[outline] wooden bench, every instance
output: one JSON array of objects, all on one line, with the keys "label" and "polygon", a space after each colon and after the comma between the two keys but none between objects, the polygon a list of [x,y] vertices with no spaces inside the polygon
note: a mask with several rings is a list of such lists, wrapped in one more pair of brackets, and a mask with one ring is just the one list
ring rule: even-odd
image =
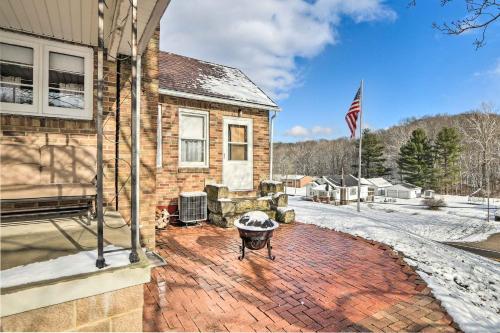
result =
[{"label": "wooden bench", "polygon": [[96,173],[96,147],[86,147],[47,145],[37,146],[18,144],[0,144],[0,196],[2,221],[30,217],[38,217],[48,215],[58,216],[64,213],[85,214],[89,222],[93,218],[96,193],[95,181]]}]

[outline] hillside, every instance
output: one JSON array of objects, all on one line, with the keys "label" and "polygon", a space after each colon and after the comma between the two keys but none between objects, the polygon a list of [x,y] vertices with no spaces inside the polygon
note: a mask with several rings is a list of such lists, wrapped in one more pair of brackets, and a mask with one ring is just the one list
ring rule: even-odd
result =
[{"label": "hillside", "polygon": [[[407,119],[396,125],[386,129],[373,131],[380,139],[384,147],[385,166],[390,169],[387,178],[400,179],[397,161],[401,146],[410,138],[412,131],[421,127],[426,133],[430,140],[434,141],[439,131],[444,127],[454,127],[459,131],[461,151],[457,167],[459,175],[457,180],[453,187],[453,193],[469,194],[471,190],[486,186],[488,175],[492,192],[497,194],[500,190],[500,113],[492,111],[491,106],[483,105],[481,111],[463,113],[455,115],[438,115]],[[274,150],[274,174],[303,174],[315,176],[340,174],[343,168],[344,173],[358,174],[354,165],[357,161],[356,141],[345,138],[339,138],[332,140],[314,140],[291,143],[275,143]]]}]

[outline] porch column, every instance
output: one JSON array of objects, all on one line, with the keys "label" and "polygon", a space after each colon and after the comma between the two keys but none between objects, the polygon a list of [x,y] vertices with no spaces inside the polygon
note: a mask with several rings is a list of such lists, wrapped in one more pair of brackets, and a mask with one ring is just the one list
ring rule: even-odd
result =
[{"label": "porch column", "polygon": [[137,0],[131,0],[132,9],[132,25],[131,48],[132,63],[131,74],[131,101],[132,129],[131,143],[132,147],[131,176],[131,252],[129,257],[130,263],[138,262],[139,260],[137,249],[139,237],[138,236],[138,229],[140,216],[139,211],[139,179],[140,157],[140,152],[139,143],[140,139],[139,135],[140,127],[140,109],[138,108],[137,89],[137,70],[138,66],[137,55]]},{"label": "porch column", "polygon": [[98,256],[96,261],[96,265],[98,268],[102,268],[106,265],[103,253],[103,225],[104,221],[103,212],[103,60],[104,38],[104,0],[98,0],[98,45],[97,68],[97,117],[96,121],[97,131],[97,199],[96,207],[97,219],[97,246]]}]

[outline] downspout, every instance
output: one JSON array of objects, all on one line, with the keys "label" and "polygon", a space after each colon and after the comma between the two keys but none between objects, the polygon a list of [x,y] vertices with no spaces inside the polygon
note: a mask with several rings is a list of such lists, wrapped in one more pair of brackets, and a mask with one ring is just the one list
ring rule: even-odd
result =
[{"label": "downspout", "polygon": [[120,143],[120,118],[121,94],[121,65],[119,56],[116,61],[116,101],[115,124],[115,208],[117,212],[119,209],[119,169],[120,153],[119,149]]},{"label": "downspout", "polygon": [[274,113],[271,117],[270,120],[270,166],[269,179],[272,180],[273,180],[273,144],[274,124],[274,119],[276,118],[277,114],[277,113],[275,110]]}]

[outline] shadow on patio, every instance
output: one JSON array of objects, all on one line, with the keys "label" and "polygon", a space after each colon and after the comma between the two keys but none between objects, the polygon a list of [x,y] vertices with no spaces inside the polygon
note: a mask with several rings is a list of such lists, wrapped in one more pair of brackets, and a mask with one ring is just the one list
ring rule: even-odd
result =
[{"label": "shadow on patio", "polygon": [[236,230],[222,229],[207,225],[189,228],[172,227],[157,233],[157,250],[167,261],[169,265],[153,269],[152,282],[145,286],[144,331],[347,331],[417,331],[425,329],[454,331],[451,320],[415,273],[401,262],[392,252],[367,242],[344,234],[310,225],[297,223],[290,225],[282,225],[275,234],[273,245],[276,258],[274,262],[267,259],[264,251],[251,251],[244,261],[237,260],[240,241]]}]

